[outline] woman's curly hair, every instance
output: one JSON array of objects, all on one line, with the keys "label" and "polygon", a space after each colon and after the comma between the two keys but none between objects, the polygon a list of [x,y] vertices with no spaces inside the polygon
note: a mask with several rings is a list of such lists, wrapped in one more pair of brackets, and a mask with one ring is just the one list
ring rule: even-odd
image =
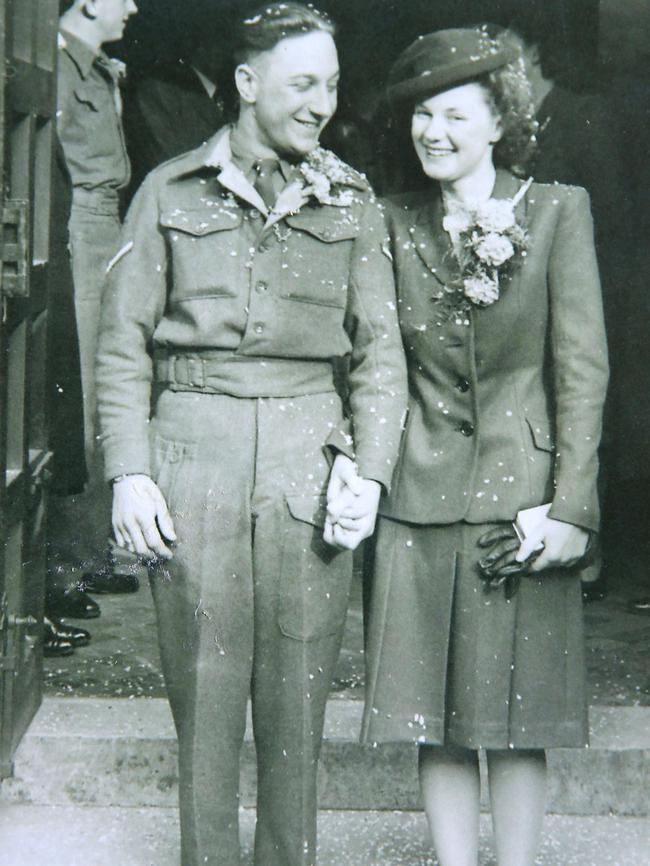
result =
[{"label": "woman's curly hair", "polygon": [[494,164],[506,168],[517,174],[523,174],[534,152],[538,125],[535,115],[535,106],[521,51],[520,39],[509,31],[499,28],[498,33],[491,33],[493,40],[513,43],[520,49],[518,59],[476,79],[477,83],[483,86],[489,97],[493,109],[500,119],[502,132],[500,140],[494,145]]}]

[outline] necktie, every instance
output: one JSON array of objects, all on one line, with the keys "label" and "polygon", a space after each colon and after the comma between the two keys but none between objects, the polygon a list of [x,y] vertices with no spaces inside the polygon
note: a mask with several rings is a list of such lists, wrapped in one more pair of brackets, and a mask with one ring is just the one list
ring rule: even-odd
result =
[{"label": "necktie", "polygon": [[254,185],[269,210],[272,209],[277,197],[277,194],[274,182],[274,175],[279,169],[279,160],[274,158],[269,158],[258,160],[255,164],[256,177]]}]

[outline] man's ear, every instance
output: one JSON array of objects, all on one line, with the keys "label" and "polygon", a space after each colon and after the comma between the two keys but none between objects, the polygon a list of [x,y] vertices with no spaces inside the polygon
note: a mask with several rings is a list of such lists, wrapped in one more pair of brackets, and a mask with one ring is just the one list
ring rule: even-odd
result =
[{"label": "man's ear", "polygon": [[248,64],[243,63],[237,66],[235,73],[235,82],[239,95],[243,102],[253,105],[256,101],[259,81],[257,74],[253,68]]},{"label": "man's ear", "polygon": [[96,4],[95,0],[86,0],[81,7],[81,12],[87,19],[92,20],[96,20],[97,16],[96,9]]}]

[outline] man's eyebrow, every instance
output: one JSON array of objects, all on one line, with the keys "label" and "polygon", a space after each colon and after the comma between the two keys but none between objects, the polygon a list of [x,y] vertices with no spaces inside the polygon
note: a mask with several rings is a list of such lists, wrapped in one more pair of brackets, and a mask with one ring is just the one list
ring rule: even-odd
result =
[{"label": "man's eyebrow", "polygon": [[[306,79],[312,81],[318,80],[319,76],[312,73],[304,72],[300,72],[294,74],[290,76],[289,80],[292,81],[302,79]],[[340,78],[340,71],[337,71],[329,76],[327,80],[337,79]]]}]

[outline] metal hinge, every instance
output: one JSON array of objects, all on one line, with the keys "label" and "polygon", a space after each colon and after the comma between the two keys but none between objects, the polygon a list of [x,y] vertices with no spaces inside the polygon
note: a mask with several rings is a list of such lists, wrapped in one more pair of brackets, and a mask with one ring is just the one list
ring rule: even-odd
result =
[{"label": "metal hinge", "polygon": [[0,275],[0,292],[7,297],[28,297],[29,293],[28,250],[29,242],[28,220],[29,216],[29,201],[20,199],[5,200],[2,212],[2,269]]}]

